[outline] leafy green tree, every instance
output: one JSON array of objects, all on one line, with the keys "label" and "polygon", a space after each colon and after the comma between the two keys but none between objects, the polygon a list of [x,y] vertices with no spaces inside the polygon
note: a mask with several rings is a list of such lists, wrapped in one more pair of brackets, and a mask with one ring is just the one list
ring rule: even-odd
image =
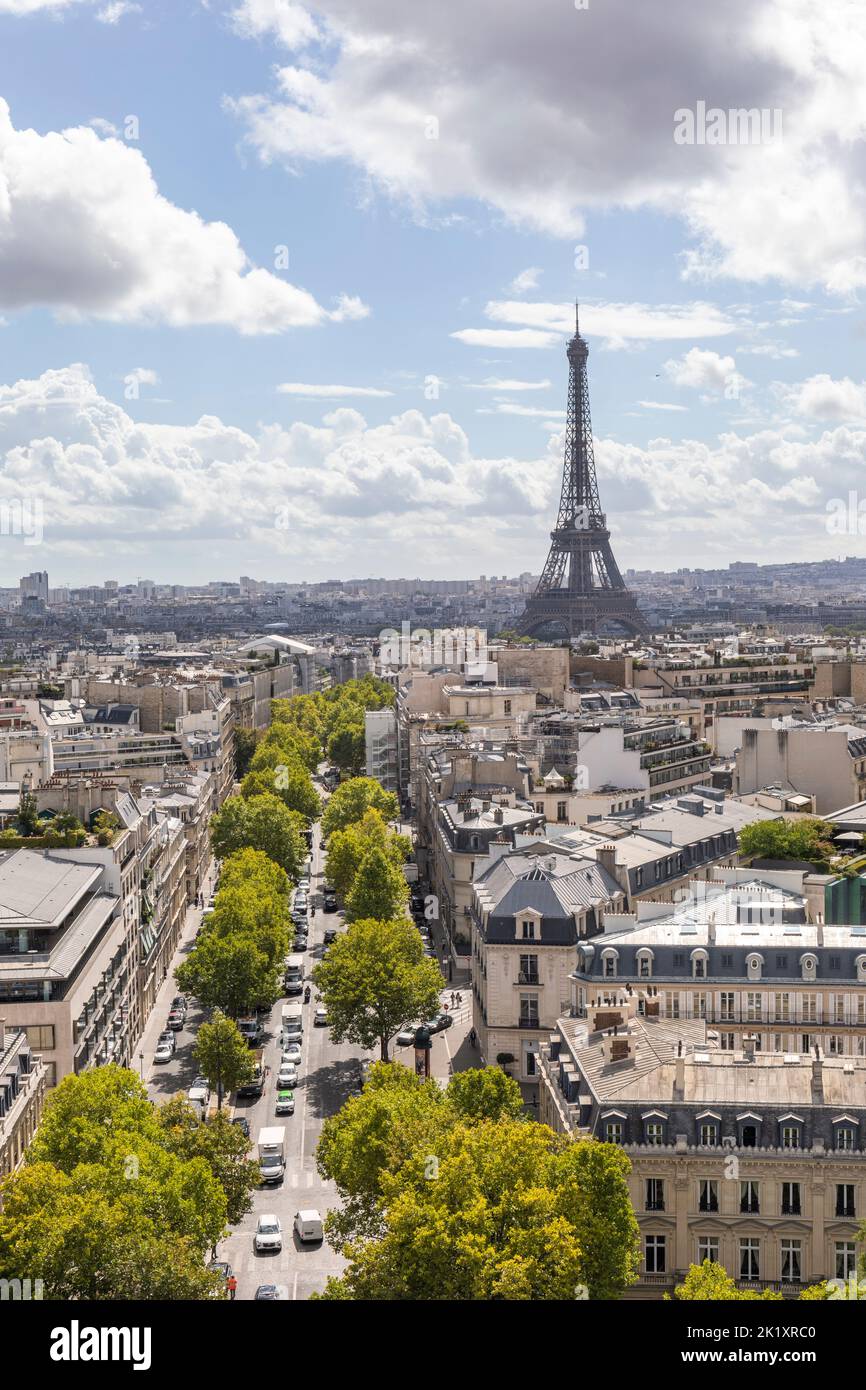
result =
[{"label": "leafy green tree", "polygon": [[227,1206],[226,1216],[230,1225],[237,1225],[252,1208],[252,1194],[260,1184],[260,1171],[257,1162],[250,1157],[250,1143],[239,1127],[231,1122],[223,1111],[215,1115],[204,1124],[200,1123],[196,1111],[184,1096],[178,1095],[156,1109],[156,1116],[164,1136],[164,1143],[170,1152],[185,1160],[200,1158],[205,1161],[224,1192]]},{"label": "leafy green tree", "polygon": [[674,1288],[674,1299],[682,1301],[781,1301],[783,1296],[766,1289],[761,1293],[751,1290],[741,1290],[722,1265],[705,1259],[700,1265],[691,1264],[683,1283]]},{"label": "leafy green tree", "polygon": [[241,937],[250,940],[265,957],[270,966],[278,967],[283,961],[289,949],[293,934],[287,900],[282,897],[276,898],[261,891],[254,885],[237,884],[227,888],[220,888],[215,900],[214,911],[206,920],[208,936],[221,939],[237,939]]},{"label": "leafy green tree", "polygon": [[409,896],[409,887],[404,874],[387,856],[383,850],[374,847],[366,852],[359,865],[346,901],[346,918],[348,922],[373,918],[382,921],[405,917]]},{"label": "leafy green tree", "polygon": [[[374,1301],[442,1299],[452,1301],[525,1300],[574,1300],[576,1289],[585,1285],[591,1298],[616,1298],[635,1277],[638,1264],[638,1230],[627,1189],[628,1159],[622,1151],[585,1162],[577,1151],[585,1147],[611,1149],[590,1140],[568,1145],[545,1126],[508,1118],[468,1124],[457,1121],[437,1135],[434,1148],[425,1139],[397,1168],[381,1173],[380,1232],[351,1240],[344,1249],[349,1265],[341,1278],[329,1280],[323,1298]],[[621,1242],[602,1260],[597,1240],[615,1232]]]},{"label": "leafy green tree", "polygon": [[327,745],[328,759],[338,768],[355,776],[359,775],[364,767],[366,754],[365,724],[356,722],[345,722],[338,726],[330,736]]},{"label": "leafy green tree", "polygon": [[825,865],[834,852],[830,837],[834,828],[818,818],[805,818],[797,821],[766,820],[745,827],[740,831],[739,840],[740,855],[745,859],[766,858],[800,860]]},{"label": "leafy green tree", "polygon": [[367,810],[372,808],[378,811],[386,821],[396,819],[399,814],[399,805],[396,795],[386,791],[375,778],[357,777],[341,783],[330,797],[322,818],[322,834],[327,837],[337,830],[344,829],[349,825],[362,819]]},{"label": "leafy green tree", "polygon": [[465,1122],[498,1121],[504,1118],[519,1119],[525,1116],[525,1106],[519,1084],[500,1068],[491,1066],[471,1069],[453,1074],[448,1084],[446,1094],[448,1103],[458,1118]]},{"label": "leafy green tree", "polygon": [[193,1055],[199,1071],[217,1091],[218,1110],[222,1109],[223,1098],[226,1091],[231,1091],[251,1080],[254,1072],[254,1063],[246,1042],[234,1022],[217,1009],[211,1022],[201,1023],[193,1049]]},{"label": "leafy green tree", "polygon": [[[292,721],[275,721],[263,737],[257,756],[264,758],[274,752],[280,755],[283,762],[295,757],[312,773],[316,771],[322,755],[321,743],[317,734],[302,727],[299,723]],[[265,764],[254,761],[253,767]]]},{"label": "leafy green tree", "polygon": [[317,819],[321,812],[321,802],[308,771],[296,757],[288,761],[278,762],[274,768],[265,768],[247,773],[241,787],[241,795],[247,798],[267,794],[277,795],[289,810],[298,812],[307,822]]},{"label": "leafy green tree", "polygon": [[285,871],[262,851],[245,847],[223,860],[220,873],[220,892],[236,887],[252,887],[259,896],[267,896],[277,901],[281,898],[288,906],[291,884]]},{"label": "leafy green tree", "polygon": [[186,960],[176,969],[175,976],[179,989],[195,996],[205,1007],[220,1008],[233,1018],[248,1012],[259,1004],[274,1003],[279,996],[280,986],[276,968],[248,935],[242,933],[222,939],[209,932],[198,941]]},{"label": "leafy green tree", "polygon": [[222,859],[245,848],[261,850],[295,880],[299,877],[301,866],[306,856],[306,849],[302,837],[303,820],[297,813],[289,810],[276,795],[266,794],[248,799],[240,797],[229,797],[211,819],[211,842],[214,854]]},{"label": "leafy green tree", "polygon": [[257,729],[240,726],[235,728],[234,735],[235,772],[238,780],[242,779],[249,770],[252,759],[257,747],[259,736]]},{"label": "leafy green tree", "polygon": [[390,1037],[414,1019],[430,1017],[438,1011],[442,977],[438,965],[424,954],[421,938],[409,921],[364,920],[355,922],[331,944],[323,960],[315,967],[312,978],[326,1006],[331,1036],[338,1042],[346,1040],[370,1049],[378,1043],[382,1060],[387,1062]]},{"label": "leafy green tree", "polygon": [[116,1300],[153,1301],[225,1298],[221,1279],[204,1268],[204,1249],[188,1236],[179,1235],[137,1198],[135,1182],[127,1182],[123,1191],[104,1185],[102,1168],[82,1166],[69,1175],[45,1163],[26,1165],[2,1186],[4,1202],[0,1218],[0,1267],[5,1278],[42,1279],[45,1297],[51,1300]]},{"label": "leafy green tree", "polygon": [[343,900],[350,892],[360,865],[368,851],[374,847],[383,851],[389,862],[400,871],[411,853],[411,841],[388,828],[378,810],[369,809],[361,820],[333,833],[329,839],[326,864],[326,878]]},{"label": "leafy green tree", "polygon": [[131,1070],[110,1065],[66,1077],[50,1092],[34,1139],[28,1151],[28,1162],[50,1164],[69,1174],[79,1164],[99,1163],[104,1156],[106,1143],[110,1135],[146,1133],[152,1121],[152,1107],[141,1079]]}]

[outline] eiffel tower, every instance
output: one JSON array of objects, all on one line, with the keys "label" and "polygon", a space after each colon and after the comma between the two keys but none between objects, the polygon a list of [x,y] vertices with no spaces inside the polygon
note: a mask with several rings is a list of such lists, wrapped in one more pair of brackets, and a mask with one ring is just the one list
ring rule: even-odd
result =
[{"label": "eiffel tower", "polygon": [[632,594],[625,586],[611,548],[605,515],[601,510],[593,452],[587,373],[588,344],[580,335],[576,305],[576,332],[568,344],[569,380],[563,480],[556,528],[551,533],[551,547],[542,575],[515,630],[521,635],[534,635],[544,628],[557,628],[570,638],[586,631],[596,632],[610,624],[618,624],[634,635],[644,634],[648,628]]}]

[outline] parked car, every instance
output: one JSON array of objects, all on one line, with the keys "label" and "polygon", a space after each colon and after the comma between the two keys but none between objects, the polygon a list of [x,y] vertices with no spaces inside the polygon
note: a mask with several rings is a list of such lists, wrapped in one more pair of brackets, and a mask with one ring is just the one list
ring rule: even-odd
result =
[{"label": "parked car", "polygon": [[188,1006],[188,1002],[185,995],[176,995],[172,1001],[172,1009],[179,1009],[186,1013]]},{"label": "parked car", "polygon": [[324,930],[324,944],[327,945],[333,942],[336,938],[338,934],[337,928],[331,927]]},{"label": "parked car", "polygon": [[293,942],[293,950],[297,952],[305,952],[308,948],[308,938],[306,934],[302,935],[296,936]]},{"label": "parked car", "polygon": [[276,1214],[264,1214],[259,1216],[254,1237],[254,1246],[256,1253],[267,1251],[282,1251],[282,1226]]},{"label": "parked car", "polygon": [[277,1094],[275,1105],[275,1112],[277,1115],[286,1114],[293,1114],[295,1109],[295,1103],[293,1091],[290,1089],[280,1089]]},{"label": "parked car", "polygon": [[159,1035],[158,1044],[167,1043],[171,1047],[173,1052],[176,1050],[177,1044],[176,1036],[174,1030],[167,1029]]},{"label": "parked car", "polygon": [[338,907],[337,900],[335,895],[326,893],[323,898],[323,911],[326,913],[334,913],[338,911]]},{"label": "parked car", "polygon": [[254,1301],[279,1301],[288,1298],[287,1292],[283,1286],[272,1284],[263,1284],[258,1287],[254,1296]]},{"label": "parked car", "polygon": [[415,1033],[417,1025],[411,1025],[404,1028],[396,1035],[395,1042],[397,1046],[402,1047],[411,1045],[414,1041]]},{"label": "parked car", "polygon": [[291,1062],[281,1062],[278,1074],[277,1083],[279,1088],[293,1088],[297,1083],[298,1077],[298,1073],[296,1064]]},{"label": "parked car", "polygon": [[398,1046],[408,1046],[414,1042],[415,1034],[418,1027],[423,1026],[432,1034],[442,1031],[452,1026],[454,1020],[450,1014],[442,1012],[430,1020],[426,1020],[421,1024],[412,1025],[405,1028],[398,1033],[395,1041]]},{"label": "parked car", "polygon": [[166,1063],[172,1060],[175,1050],[167,1041],[160,1041],[158,1044],[154,1053],[154,1063]]},{"label": "parked car", "polygon": [[451,1027],[454,1021],[453,1016],[449,1013],[443,1011],[436,1015],[433,1020],[426,1021],[425,1025],[433,1033],[441,1032]]},{"label": "parked car", "polygon": [[321,1243],[324,1236],[322,1216],[315,1208],[296,1212],[294,1219],[294,1228],[299,1240],[304,1243]]},{"label": "parked car", "polygon": [[182,1012],[178,1011],[174,1011],[169,1014],[167,1022],[168,1028],[174,1032],[181,1031],[184,1026],[185,1018]]},{"label": "parked car", "polygon": [[210,1087],[208,1081],[203,1077],[196,1077],[188,1092],[188,1098],[190,1102],[201,1106],[203,1111],[206,1111],[210,1101]]},{"label": "parked car", "polygon": [[327,1010],[322,1004],[315,1007],[314,1018],[314,1026],[327,1026]]},{"label": "parked car", "polygon": [[233,1124],[240,1128],[242,1133],[248,1138],[250,1137],[250,1127],[249,1122],[244,1116],[235,1116],[232,1121]]}]

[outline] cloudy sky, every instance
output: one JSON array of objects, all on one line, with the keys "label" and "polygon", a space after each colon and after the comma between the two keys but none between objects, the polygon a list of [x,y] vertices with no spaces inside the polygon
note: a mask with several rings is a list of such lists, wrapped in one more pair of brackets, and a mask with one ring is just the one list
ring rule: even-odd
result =
[{"label": "cloudy sky", "polygon": [[[577,297],[590,350],[590,386],[600,485],[621,566],[664,568],[863,553],[864,536],[828,530],[828,502],[866,493],[866,11],[860,0],[730,0],[723,6],[563,0],[316,0],[0,0],[0,584],[47,567],[52,585],[143,577],[186,583],[245,575],[275,579],[418,575],[439,578],[539,570],[558,498],[566,383],[565,345]],[[39,503],[43,536],[13,534],[21,509]],[[710,115],[745,108],[765,112],[763,131]]]}]

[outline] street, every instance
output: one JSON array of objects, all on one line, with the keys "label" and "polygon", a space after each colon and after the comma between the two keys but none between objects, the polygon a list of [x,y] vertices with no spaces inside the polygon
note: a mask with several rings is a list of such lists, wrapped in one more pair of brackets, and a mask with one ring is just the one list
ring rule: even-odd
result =
[{"label": "street", "polygon": [[[295,1114],[282,1116],[275,1115],[276,1079],[280,1057],[279,1035],[283,997],[277,1001],[266,1020],[263,1045],[269,1069],[262,1097],[237,1100],[233,1113],[248,1120],[252,1145],[263,1126],[286,1126],[286,1174],[281,1184],[254,1190],[251,1211],[218,1247],[217,1257],[232,1264],[238,1281],[237,1298],[253,1299],[260,1284],[278,1284],[284,1299],[303,1299],[323,1289],[328,1276],[340,1273],[344,1260],[326,1243],[305,1246],[298,1241],[292,1229],[296,1210],[317,1209],[323,1218],[338,1199],[334,1185],[323,1180],[316,1169],[315,1152],[324,1119],[338,1111],[358,1083],[358,1061],[365,1055],[376,1061],[379,1051],[367,1054],[354,1045],[333,1043],[328,1028],[312,1025],[317,993],[312,988],[310,1002],[303,1006],[304,1032],[298,1082],[294,1088]],[[193,999],[189,1004],[187,1027],[177,1034],[177,1052],[169,1063],[154,1065],[152,1059],[157,1037],[164,1028],[171,1000],[177,990],[171,970],[162,986],[143,1039],[144,1075],[152,1101],[163,1102],[179,1092],[185,1094],[197,1073],[192,1054],[194,1035],[204,1015]],[[471,1003],[468,991],[462,991],[462,1004],[451,1007],[451,987],[442,992],[442,1007],[454,1015],[455,1025],[434,1037],[430,1072],[444,1086],[453,1069],[462,1069],[477,1063],[477,1053],[470,1047]],[[304,956],[305,980],[323,953],[326,927],[343,927],[343,914],[326,914],[321,910],[324,857],[318,822],[313,829],[308,949]],[[283,1227],[283,1248],[278,1254],[255,1253],[252,1237],[260,1214],[275,1213]],[[201,916],[199,908],[191,910],[173,965],[179,964],[190,950]],[[413,1049],[392,1047],[392,1057],[410,1067],[414,1065]]]}]

